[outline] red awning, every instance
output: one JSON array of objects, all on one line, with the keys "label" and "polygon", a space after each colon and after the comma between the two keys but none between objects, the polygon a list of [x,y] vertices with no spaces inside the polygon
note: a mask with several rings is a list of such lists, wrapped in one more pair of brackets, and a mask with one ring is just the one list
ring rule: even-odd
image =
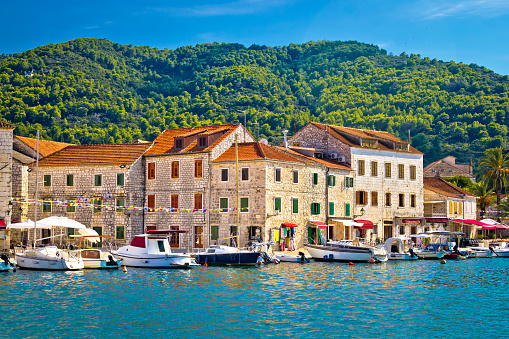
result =
[{"label": "red awning", "polygon": [[496,225],[492,225],[484,223],[480,221],[471,219],[460,220],[454,219],[456,220],[450,220],[452,221],[460,223],[470,224],[471,225],[482,226],[483,229],[496,229]]},{"label": "red awning", "polygon": [[327,224],[323,223],[324,222],[314,221],[310,221],[311,223],[315,225],[320,229],[325,229],[327,228]]},{"label": "red awning", "polygon": [[178,233],[189,233],[189,231],[185,230],[162,230],[156,229],[158,230],[149,230],[148,229],[147,234],[161,234]]},{"label": "red awning", "polygon": [[497,223],[496,225],[496,229],[509,229],[509,225],[501,223]]},{"label": "red awning", "polygon": [[6,225],[4,220],[2,218],[0,221],[0,229],[2,229],[6,228]]},{"label": "red awning", "polygon": [[298,227],[298,225],[297,224],[287,223],[283,223],[282,222],[281,227],[285,227],[292,228]]},{"label": "red awning", "polygon": [[426,218],[426,222],[437,222],[444,223],[448,221],[448,219],[446,218]]},{"label": "red awning", "polygon": [[420,224],[421,223],[421,219],[402,219],[402,223]]},{"label": "red awning", "polygon": [[363,225],[358,228],[363,229],[373,229],[374,227],[374,223],[368,220],[355,220],[355,222],[362,223]]}]

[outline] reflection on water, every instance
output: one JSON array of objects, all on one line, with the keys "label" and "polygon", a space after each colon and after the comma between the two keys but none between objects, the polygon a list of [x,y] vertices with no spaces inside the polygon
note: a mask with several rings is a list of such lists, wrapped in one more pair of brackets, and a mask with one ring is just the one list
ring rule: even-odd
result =
[{"label": "reflection on water", "polygon": [[502,336],[497,330],[505,319],[493,315],[506,314],[509,260],[501,258],[456,261],[449,261],[445,266],[436,261],[390,262],[378,265],[359,265],[351,266],[335,263],[287,264],[264,266],[259,268],[203,267],[191,270],[152,270],[129,268],[127,274],[120,271],[37,272],[19,270],[14,273],[0,273],[0,336],[12,338],[59,337],[185,337],[192,338],[215,337],[238,337],[249,338],[270,337],[291,337],[296,338],[325,336],[367,338],[444,337],[464,337],[464,333],[477,333],[481,325],[484,335]]}]

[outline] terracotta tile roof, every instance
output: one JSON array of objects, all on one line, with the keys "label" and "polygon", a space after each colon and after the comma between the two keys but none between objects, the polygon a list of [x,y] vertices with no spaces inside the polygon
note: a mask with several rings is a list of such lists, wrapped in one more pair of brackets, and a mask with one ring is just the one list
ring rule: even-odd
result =
[{"label": "terracotta tile roof", "polygon": [[[65,143],[46,140],[39,139],[39,152],[44,158],[72,144]],[[37,150],[37,139],[33,138],[24,137],[18,136],[14,136],[21,141],[26,145],[35,151]]]},{"label": "terracotta tile roof", "polygon": [[403,151],[395,150],[385,145],[380,141],[399,142],[407,144],[407,141],[399,139],[387,132],[358,129],[348,127],[328,125],[314,122],[310,123],[323,130],[329,131],[332,136],[351,147],[361,148],[362,146],[352,138],[348,138],[347,136],[352,136],[356,138],[374,139],[379,141],[378,143],[378,150],[397,152],[405,153],[424,154],[419,151],[410,145],[409,151]]},{"label": "terracotta tile roof", "polygon": [[426,177],[422,179],[424,188],[428,189],[435,192],[451,197],[456,197],[466,195],[472,197],[476,196],[446,181],[440,178],[434,177]]},{"label": "terracotta tile roof", "polygon": [[39,161],[39,166],[72,166],[95,165],[119,165],[124,164],[128,165],[133,163],[151,147],[153,143],[133,143],[129,144],[106,144],[84,145],[74,145],[68,146],[61,150]]},{"label": "terracotta tile roof", "polygon": [[[241,125],[237,123],[235,124],[205,126],[186,128],[171,129],[163,131],[154,141],[154,145],[150,150],[146,152],[146,155],[165,154],[173,154],[197,151],[210,151],[216,146],[238,127]],[[195,135],[207,135],[219,132],[225,132],[222,136],[216,140],[213,144],[203,148],[198,147],[196,139],[184,149],[174,149],[174,137],[183,137]]]},{"label": "terracotta tile roof", "polygon": [[[238,143],[238,160],[255,160],[259,159],[274,160],[303,163],[303,161],[272,146],[266,145],[262,143],[258,142],[251,142],[247,143]],[[230,161],[235,161],[235,145],[233,145],[216,159],[215,158],[214,162]]]},{"label": "terracotta tile roof", "polygon": [[6,122],[2,121],[0,121],[0,128],[3,129],[15,129],[15,126]]},{"label": "terracotta tile roof", "polygon": [[471,174],[464,170],[465,167],[468,167],[468,165],[464,165],[460,167],[458,165],[460,164],[453,165],[446,162],[441,159],[430,164],[423,169],[423,175],[426,177],[436,177],[434,176],[450,177],[458,175],[474,178],[475,176]]},{"label": "terracotta tile roof", "polygon": [[285,147],[279,146],[275,146],[279,149],[284,152],[286,152],[297,157],[300,157],[304,159],[306,163],[311,164],[317,163],[320,164],[325,165],[330,168],[334,168],[347,170],[351,170],[351,168],[328,159],[321,159],[313,157],[308,156],[295,151],[295,150],[292,149],[304,149],[301,147],[293,147],[286,149]]}]

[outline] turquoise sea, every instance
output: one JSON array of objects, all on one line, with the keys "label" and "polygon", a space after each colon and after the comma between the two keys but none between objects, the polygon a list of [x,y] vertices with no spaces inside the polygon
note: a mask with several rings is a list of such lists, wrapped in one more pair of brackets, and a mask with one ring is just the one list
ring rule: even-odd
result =
[{"label": "turquoise sea", "polygon": [[351,338],[509,338],[509,259],[493,258],[450,261],[443,265],[436,261],[392,262],[374,265],[360,264],[353,266],[337,263],[283,264],[244,268],[225,268],[203,267],[192,270],[156,270],[128,268],[128,272],[116,271],[40,272],[19,270],[13,273],[0,273],[0,337],[7,338],[237,338],[323,338],[328,337]]}]

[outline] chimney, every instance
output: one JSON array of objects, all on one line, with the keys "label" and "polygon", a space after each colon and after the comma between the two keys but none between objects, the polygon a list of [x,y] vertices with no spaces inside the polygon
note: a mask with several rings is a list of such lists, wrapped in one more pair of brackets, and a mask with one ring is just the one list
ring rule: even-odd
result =
[{"label": "chimney", "polygon": [[288,149],[287,136],[288,130],[284,130],[283,132],[284,136],[284,147]]}]

